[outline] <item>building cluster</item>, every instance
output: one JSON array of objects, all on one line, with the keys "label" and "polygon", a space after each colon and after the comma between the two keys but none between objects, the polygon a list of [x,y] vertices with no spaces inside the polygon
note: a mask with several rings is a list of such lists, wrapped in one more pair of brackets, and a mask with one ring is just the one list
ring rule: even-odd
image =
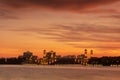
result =
[{"label": "building cluster", "polygon": [[85,65],[89,64],[96,65],[119,65],[120,63],[120,56],[116,57],[100,57],[102,58],[93,57],[93,50],[91,50],[89,54],[90,56],[89,58],[88,55],[88,51],[86,48],[83,53],[84,54],[76,55],[78,56],[74,55],[67,55],[65,56],[57,55],[57,53],[53,51],[49,51],[43,50],[43,56],[44,57],[40,58],[37,56],[33,55],[33,53],[29,51],[24,52],[23,55],[18,56],[18,58],[0,58],[0,64],[36,64],[47,65],[62,64],[78,64]]},{"label": "building cluster", "polygon": [[39,59],[38,56],[33,55],[33,53],[29,51],[25,52],[24,51],[23,55],[21,55],[17,58],[21,60],[23,64],[27,63],[30,64],[34,64],[39,63]]},{"label": "building cluster", "polygon": [[57,55],[56,52],[52,51],[48,51],[48,52],[45,50],[43,50],[43,57],[41,58],[36,57],[38,56],[33,56],[33,53],[28,51],[23,53],[23,55],[18,57],[18,59],[20,59],[21,60],[23,64],[50,64],[48,65],[52,64],[50,65],[55,64],[79,64],[86,65],[88,61],[87,53],[87,49],[85,49],[84,53],[80,55],[74,56],[76,55],[69,55],[65,56]]},{"label": "building cluster", "polygon": [[41,57],[40,64],[54,64],[56,62],[57,58],[56,52],[52,51],[46,52],[46,50],[44,50],[43,53],[43,57],[42,59]]}]

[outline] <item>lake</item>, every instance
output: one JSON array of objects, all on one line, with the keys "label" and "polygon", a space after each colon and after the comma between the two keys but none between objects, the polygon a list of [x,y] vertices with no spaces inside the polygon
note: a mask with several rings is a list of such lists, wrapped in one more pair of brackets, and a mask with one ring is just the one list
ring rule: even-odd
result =
[{"label": "lake", "polygon": [[95,66],[97,67],[89,66],[73,65],[0,65],[0,80],[120,80],[120,67],[109,67]]}]

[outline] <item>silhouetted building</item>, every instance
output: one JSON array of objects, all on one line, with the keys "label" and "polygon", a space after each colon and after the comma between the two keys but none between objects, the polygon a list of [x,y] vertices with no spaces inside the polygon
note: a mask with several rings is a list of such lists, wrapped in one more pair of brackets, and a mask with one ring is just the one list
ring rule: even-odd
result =
[{"label": "silhouetted building", "polygon": [[33,53],[29,51],[25,52],[23,54],[24,63],[32,63],[32,59]]},{"label": "silhouetted building", "polygon": [[39,63],[38,62],[38,56],[32,56],[31,60],[32,58],[32,63],[35,64]]},{"label": "silhouetted building", "polygon": [[76,61],[76,63],[84,65],[88,64],[87,63],[87,56],[84,54],[80,54],[82,55],[78,55]]},{"label": "silhouetted building", "polygon": [[44,50],[43,53],[44,55],[41,63],[44,64],[54,64],[56,60],[56,52],[52,51],[46,52],[46,50]]}]

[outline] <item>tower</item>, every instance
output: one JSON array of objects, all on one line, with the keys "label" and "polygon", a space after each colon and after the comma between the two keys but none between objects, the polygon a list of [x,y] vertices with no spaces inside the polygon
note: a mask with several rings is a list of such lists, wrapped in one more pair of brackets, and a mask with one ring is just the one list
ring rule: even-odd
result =
[{"label": "tower", "polygon": [[43,57],[47,56],[46,55],[46,50],[43,50]]},{"label": "tower", "polygon": [[91,58],[93,54],[93,50],[91,50],[90,52],[90,56]]},{"label": "tower", "polygon": [[84,54],[87,55],[87,49],[85,49]]}]

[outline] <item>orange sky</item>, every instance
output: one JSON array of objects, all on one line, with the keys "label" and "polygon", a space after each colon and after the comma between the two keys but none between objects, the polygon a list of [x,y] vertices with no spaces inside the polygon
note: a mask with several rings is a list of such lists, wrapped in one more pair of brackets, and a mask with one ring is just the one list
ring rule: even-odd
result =
[{"label": "orange sky", "polygon": [[0,57],[14,57],[22,54],[24,51],[28,51],[28,50],[32,52],[36,55],[41,56],[45,48],[48,51],[53,50],[57,52],[57,54],[65,55],[72,54],[78,55],[83,53],[84,49],[88,49],[88,53],[89,55],[91,49],[95,50],[94,51],[94,56],[120,56],[120,36],[119,38],[120,32],[120,1],[118,0],[65,0],[34,0],[0,0]]}]

